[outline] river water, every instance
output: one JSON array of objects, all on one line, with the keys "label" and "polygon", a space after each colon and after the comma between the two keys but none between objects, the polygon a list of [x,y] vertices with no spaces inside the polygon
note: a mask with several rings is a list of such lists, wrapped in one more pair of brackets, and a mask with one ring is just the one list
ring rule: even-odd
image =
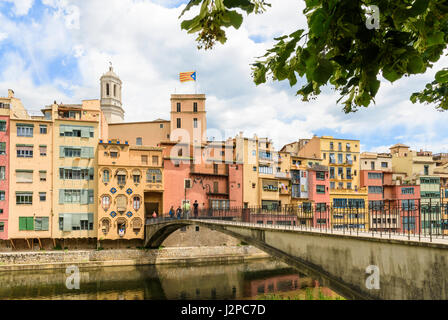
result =
[{"label": "river water", "polygon": [[263,259],[241,263],[190,265],[184,266],[161,265],[153,266],[129,266],[88,269],[81,269],[79,280],[79,289],[67,289],[67,281],[72,286],[76,283],[67,279],[66,269],[54,270],[44,270],[12,272],[0,272],[0,299],[19,299],[56,300],[60,299],[69,300],[142,300],[241,299],[271,299],[276,295],[286,295],[293,297],[306,299],[322,297],[339,298],[334,292],[327,288],[320,287],[318,282],[303,275],[281,262],[271,259]]}]

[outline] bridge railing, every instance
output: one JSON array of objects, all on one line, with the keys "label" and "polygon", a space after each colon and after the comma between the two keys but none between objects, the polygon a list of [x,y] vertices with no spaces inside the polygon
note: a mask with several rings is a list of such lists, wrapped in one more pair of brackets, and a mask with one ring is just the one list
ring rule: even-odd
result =
[{"label": "bridge railing", "polygon": [[176,219],[193,219],[225,221],[235,223],[248,223],[256,225],[266,225],[277,228],[286,228],[318,232],[366,235],[385,237],[400,236],[415,240],[439,238],[448,238],[448,203],[443,203],[439,201],[414,199],[390,200],[365,206],[361,201],[346,203],[342,202],[328,203],[286,205],[282,206],[274,204],[259,206],[200,209],[196,211],[182,212],[181,216],[164,214],[154,219],[150,219],[149,223],[156,223]]}]

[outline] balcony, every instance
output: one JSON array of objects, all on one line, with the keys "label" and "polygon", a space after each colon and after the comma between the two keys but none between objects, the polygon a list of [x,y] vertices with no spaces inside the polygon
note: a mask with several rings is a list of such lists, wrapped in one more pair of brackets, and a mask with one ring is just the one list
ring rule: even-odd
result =
[{"label": "balcony", "polygon": [[290,173],[281,172],[277,172],[276,174],[275,172],[275,178],[284,179],[291,179],[291,177]]}]

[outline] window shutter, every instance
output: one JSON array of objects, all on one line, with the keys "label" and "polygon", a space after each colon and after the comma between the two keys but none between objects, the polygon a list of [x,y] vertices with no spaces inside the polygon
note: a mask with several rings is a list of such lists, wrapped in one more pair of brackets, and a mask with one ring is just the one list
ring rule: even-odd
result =
[{"label": "window shutter", "polygon": [[89,147],[89,154],[91,159],[95,158],[94,157],[94,148],[93,147]]},{"label": "window shutter", "polygon": [[94,168],[89,168],[89,176],[88,181],[90,178],[91,175],[93,178],[94,174]]},{"label": "window shutter", "polygon": [[90,152],[89,147],[82,147],[81,150],[81,158],[89,158],[90,156]]},{"label": "window shutter", "polygon": [[30,231],[34,230],[34,218],[32,217],[27,217],[27,220],[26,225],[27,229],[26,230]]},{"label": "window shutter", "polygon": [[19,217],[19,231],[23,231],[26,230],[26,217]]},{"label": "window shutter", "polygon": [[94,191],[93,189],[89,189],[88,192],[88,203],[90,204],[94,203]]},{"label": "window shutter", "polygon": [[47,217],[42,217],[42,224],[41,228],[43,228],[40,230],[44,231],[48,231],[49,229],[49,218]]},{"label": "window shutter", "polygon": [[81,137],[85,138],[89,138],[90,136],[90,132],[89,128],[83,127],[81,127]]},{"label": "window shutter", "polygon": [[79,214],[72,214],[71,216],[72,220],[71,218],[72,224],[72,228],[75,227],[79,229],[81,226],[80,221],[81,215]]},{"label": "window shutter", "polygon": [[72,214],[66,214],[68,213],[64,214],[63,215],[63,231],[72,231]]},{"label": "window shutter", "polygon": [[60,158],[64,158],[65,156],[64,148],[66,147],[60,146]]},{"label": "window shutter", "polygon": [[81,204],[88,204],[88,190],[84,189],[82,189],[81,192]]},{"label": "window shutter", "polygon": [[63,189],[59,189],[59,204],[64,204],[65,194],[65,190]]},{"label": "window shutter", "polygon": [[88,213],[88,220],[89,224],[94,222],[94,214],[92,213]]}]

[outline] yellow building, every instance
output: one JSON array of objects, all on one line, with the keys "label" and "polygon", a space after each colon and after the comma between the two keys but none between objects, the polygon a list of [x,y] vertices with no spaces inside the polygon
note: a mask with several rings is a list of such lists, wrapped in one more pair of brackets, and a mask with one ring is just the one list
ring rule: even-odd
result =
[{"label": "yellow building", "polygon": [[19,240],[26,240],[26,247],[41,246],[41,239],[48,239],[52,237],[52,200],[53,150],[52,146],[53,132],[53,124],[51,120],[46,120],[41,117],[30,117],[21,104],[17,108],[19,112],[15,113],[15,107],[11,105],[10,130],[10,167],[9,174],[10,178],[9,225],[8,236],[13,242]]},{"label": "yellow building", "polygon": [[127,140],[115,140],[101,141],[98,148],[98,197],[96,203],[98,215],[98,240],[139,239],[144,239],[144,224],[147,219],[151,219],[154,212],[161,213],[163,209],[163,173],[162,148],[139,146],[130,146]]}]

